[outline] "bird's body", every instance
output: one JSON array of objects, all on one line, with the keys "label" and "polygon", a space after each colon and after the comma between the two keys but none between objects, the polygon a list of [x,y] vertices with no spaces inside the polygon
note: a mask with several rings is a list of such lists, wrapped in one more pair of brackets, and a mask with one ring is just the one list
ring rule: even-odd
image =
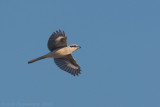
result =
[{"label": "bird's body", "polygon": [[68,72],[75,76],[79,74],[81,70],[79,66],[76,62],[72,55],[70,54],[81,47],[75,44],[67,45],[67,37],[65,35],[64,30],[62,33],[60,29],[59,31],[60,32],[57,31],[51,35],[51,36],[48,41],[48,47],[51,52],[50,52],[47,54],[38,58],[32,60],[27,63],[32,63],[39,60],[46,58],[54,58],[54,60],[57,66],[63,70]]},{"label": "bird's body", "polygon": [[62,47],[64,48],[57,49],[50,53],[51,55],[51,57],[56,58],[60,58],[70,54],[74,51],[76,50],[74,49],[73,49],[68,46],[66,47]]},{"label": "bird's body", "polygon": [[72,53],[68,47],[62,47],[64,48],[60,48],[55,50],[54,51],[47,54],[48,57],[56,58],[60,58]]}]

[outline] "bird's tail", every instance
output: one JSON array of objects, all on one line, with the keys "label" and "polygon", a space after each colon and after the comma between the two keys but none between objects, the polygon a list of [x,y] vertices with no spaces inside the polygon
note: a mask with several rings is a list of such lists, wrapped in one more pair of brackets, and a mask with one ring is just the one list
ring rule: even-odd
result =
[{"label": "bird's tail", "polygon": [[47,58],[46,56],[42,56],[40,57],[39,57],[35,59],[29,61],[28,64],[29,64],[42,59]]}]

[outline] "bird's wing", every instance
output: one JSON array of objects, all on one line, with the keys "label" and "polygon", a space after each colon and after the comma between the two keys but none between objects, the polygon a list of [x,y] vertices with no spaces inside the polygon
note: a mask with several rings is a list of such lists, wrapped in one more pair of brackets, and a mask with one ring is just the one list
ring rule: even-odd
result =
[{"label": "bird's wing", "polygon": [[52,51],[58,48],[62,47],[67,46],[67,37],[65,36],[65,32],[63,31],[62,33],[61,30],[58,31],[54,32],[50,37],[48,41],[48,48],[51,52]]},{"label": "bird's wing", "polygon": [[80,67],[76,62],[72,55],[70,54],[68,55],[64,56],[66,57],[60,58],[54,58],[54,60],[57,66],[61,69],[70,73],[75,76],[76,75],[80,74],[81,69],[80,68]]}]

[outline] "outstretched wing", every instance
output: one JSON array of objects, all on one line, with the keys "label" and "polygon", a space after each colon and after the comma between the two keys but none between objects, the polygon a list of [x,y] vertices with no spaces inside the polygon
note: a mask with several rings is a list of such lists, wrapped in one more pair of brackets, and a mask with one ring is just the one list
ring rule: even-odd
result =
[{"label": "outstretched wing", "polygon": [[72,55],[70,54],[68,55],[64,56],[66,57],[60,58],[54,58],[54,60],[57,66],[61,69],[70,73],[75,76],[76,75],[80,74],[81,69],[80,68],[80,67],[76,62]]},{"label": "outstretched wing", "polygon": [[67,46],[67,37],[65,36],[65,32],[63,31],[62,33],[61,30],[58,31],[54,32],[50,37],[48,41],[48,48],[51,52],[52,51],[58,48],[62,47]]}]

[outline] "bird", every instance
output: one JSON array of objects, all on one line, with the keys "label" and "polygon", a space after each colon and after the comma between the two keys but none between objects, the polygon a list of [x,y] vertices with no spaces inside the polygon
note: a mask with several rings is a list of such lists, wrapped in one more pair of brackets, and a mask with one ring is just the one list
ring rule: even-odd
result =
[{"label": "bird", "polygon": [[73,58],[72,53],[72,52],[76,51],[76,50],[81,48],[81,47],[75,44],[73,44],[67,45],[67,36],[66,36],[64,31],[61,31],[59,28],[59,32],[57,29],[56,32],[53,32],[50,37],[48,41],[48,48],[50,51],[49,53],[35,59],[28,61],[28,64],[38,61],[42,59],[49,58],[54,58],[54,61],[57,66],[61,69],[73,75],[74,76],[78,75],[77,76],[81,73],[81,69],[79,65],[77,63],[75,59]]}]

